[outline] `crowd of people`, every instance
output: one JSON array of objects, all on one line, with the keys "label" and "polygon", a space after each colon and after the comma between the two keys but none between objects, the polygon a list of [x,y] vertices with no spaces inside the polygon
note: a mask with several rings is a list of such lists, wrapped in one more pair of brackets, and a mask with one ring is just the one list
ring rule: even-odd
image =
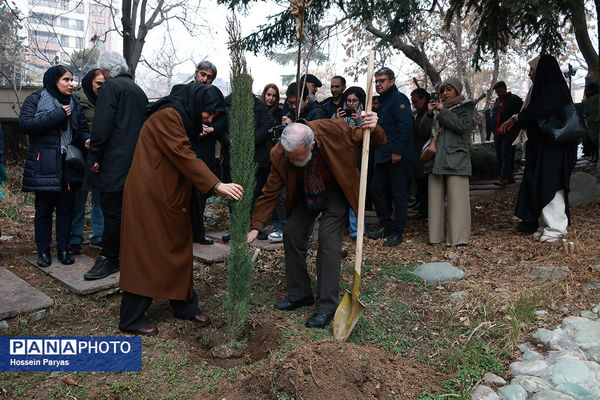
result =
[{"label": "crowd of people", "polygon": [[[257,167],[254,193],[249,193],[232,181],[229,165],[230,142],[227,113],[233,102],[212,84],[217,75],[217,66],[205,60],[197,66],[192,82],[174,86],[169,95],[149,104],[144,91],[133,81],[123,56],[110,52],[101,54],[98,67],[89,71],[75,92],[72,73],[65,66],[53,66],[44,73],[44,88],[26,98],[18,122],[30,141],[23,179],[23,190],[35,192],[35,240],[40,268],[51,265],[52,214],[56,213],[56,248],[59,262],[72,265],[74,254],[80,254],[88,192],[92,192],[92,231],[89,243],[101,246],[100,256],[83,278],[100,279],[121,270],[120,286],[123,291],[119,329],[137,334],[153,335],[159,332],[143,315],[154,297],[170,299],[175,316],[205,327],[211,319],[200,311],[192,277],[192,242],[210,246],[214,242],[204,232],[204,210],[207,196],[218,195],[234,201],[245,195],[252,196],[252,215],[248,243],[258,238],[284,242],[287,297],[275,304],[276,309],[289,310],[315,304],[315,312],[307,321],[306,326],[322,328],[330,323],[338,303],[342,240],[346,227],[355,241],[359,174],[363,127],[372,129],[367,203],[372,205],[380,223],[367,237],[391,248],[401,244],[408,218],[428,220],[429,242],[463,247],[470,242],[471,216],[469,190],[471,133],[475,123],[475,103],[464,96],[462,81],[452,76],[437,85],[433,94],[419,87],[406,96],[397,89],[394,72],[385,66],[375,72],[373,111],[365,112],[368,93],[358,86],[347,87],[343,76],[334,76],[330,83],[331,97],[317,103],[316,92],[324,85],[313,75],[307,74],[286,88],[283,102],[277,85],[269,83],[254,101],[254,161]],[[515,213],[521,220],[517,230],[532,233],[542,242],[553,242],[566,233],[569,215],[568,202],[569,178],[576,160],[576,144],[547,143],[541,136],[536,122],[572,100],[555,58],[544,55],[531,61],[531,89],[525,101],[507,91],[504,81],[493,85],[498,96],[490,117],[499,164],[499,186],[513,182],[514,143],[527,141],[525,170]],[[316,300],[307,270],[306,258],[317,219],[318,231]],[[422,148],[431,137],[436,141],[436,154],[427,162],[420,160]],[[86,157],[83,168],[71,154],[74,148]]]}]

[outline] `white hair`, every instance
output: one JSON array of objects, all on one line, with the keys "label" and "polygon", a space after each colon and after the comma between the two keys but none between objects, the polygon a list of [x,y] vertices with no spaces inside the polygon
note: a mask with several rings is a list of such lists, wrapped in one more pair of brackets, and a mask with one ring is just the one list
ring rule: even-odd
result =
[{"label": "white hair", "polygon": [[286,151],[291,152],[303,147],[309,150],[314,142],[314,134],[309,126],[299,123],[293,123],[284,128],[281,137],[281,143]]},{"label": "white hair", "polygon": [[103,70],[109,73],[111,77],[115,77],[120,74],[129,72],[129,68],[125,60],[122,55],[116,52],[105,52],[100,55],[98,62],[98,66]]}]

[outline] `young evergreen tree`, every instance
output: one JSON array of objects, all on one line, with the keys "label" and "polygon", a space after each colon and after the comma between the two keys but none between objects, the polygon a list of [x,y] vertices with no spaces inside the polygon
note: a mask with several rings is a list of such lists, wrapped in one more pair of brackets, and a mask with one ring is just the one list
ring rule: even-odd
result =
[{"label": "young evergreen tree", "polygon": [[252,195],[254,190],[256,166],[254,162],[254,116],[253,112],[254,102],[252,91],[252,80],[247,70],[246,62],[240,42],[241,38],[241,31],[238,19],[232,13],[227,22],[227,29],[230,41],[232,104],[229,114],[231,144],[230,148],[232,180],[243,186],[245,195],[242,199],[233,203],[230,225],[231,238],[230,243],[230,255],[228,261],[228,285],[225,306],[227,330],[231,345],[236,344],[242,337],[247,316],[250,297],[250,282],[252,278],[253,266],[246,238],[249,230]]}]

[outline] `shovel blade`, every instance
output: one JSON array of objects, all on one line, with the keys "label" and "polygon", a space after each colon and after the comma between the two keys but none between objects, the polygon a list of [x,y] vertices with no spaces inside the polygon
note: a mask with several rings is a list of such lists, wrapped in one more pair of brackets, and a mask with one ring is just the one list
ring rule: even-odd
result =
[{"label": "shovel blade", "polygon": [[337,341],[346,341],[364,310],[365,306],[358,298],[358,296],[353,296],[351,292],[347,291],[339,305],[334,316],[333,323],[333,327],[334,339]]}]

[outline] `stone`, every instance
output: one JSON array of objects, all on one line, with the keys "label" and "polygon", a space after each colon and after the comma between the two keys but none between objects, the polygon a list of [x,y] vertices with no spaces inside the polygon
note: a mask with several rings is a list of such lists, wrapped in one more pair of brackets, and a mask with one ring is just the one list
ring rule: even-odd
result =
[{"label": "stone", "polygon": [[559,359],[566,358],[576,358],[584,361],[588,360],[585,354],[581,349],[577,348],[575,349],[571,349],[559,351],[549,351],[547,355],[548,361],[553,364],[557,362]]},{"label": "stone", "polygon": [[204,245],[197,243],[193,243],[193,258],[203,263],[209,264],[219,262],[223,262],[229,253],[229,246],[225,244],[215,242],[211,245]]},{"label": "stone", "polygon": [[526,350],[523,354],[523,360],[526,361],[535,360],[539,360],[544,359],[544,356],[536,351]]},{"label": "stone", "polygon": [[539,392],[530,398],[530,400],[577,400],[571,396],[562,393],[557,391],[552,390],[548,390],[548,391]]},{"label": "stone", "polygon": [[592,319],[598,319],[598,313],[591,311],[584,310],[580,312],[580,316],[585,318]]},{"label": "stone", "polygon": [[584,285],[588,288],[593,289],[600,289],[600,283],[593,282],[591,283],[587,283]]},{"label": "stone", "polygon": [[596,196],[596,189],[597,185],[596,178],[590,174],[582,172],[577,172],[571,176],[570,183],[570,191],[568,196],[569,202],[569,206],[575,207],[595,202]]},{"label": "stone", "polygon": [[449,298],[452,300],[458,300],[467,296],[469,292],[465,291],[458,291],[449,295]]},{"label": "stone", "polygon": [[588,391],[579,385],[570,383],[561,384],[556,387],[556,390],[573,397],[577,400],[597,400],[598,398]]},{"label": "stone", "polygon": [[526,400],[527,396],[527,393],[524,388],[517,384],[513,384],[505,386],[498,389],[500,394],[504,400]]},{"label": "stone", "polygon": [[530,345],[532,344],[526,343],[521,343],[523,344],[519,344],[518,347],[519,348],[521,352],[525,352],[529,350],[529,351],[533,351],[535,349]]},{"label": "stone", "polygon": [[[548,343],[551,349],[560,351],[567,350],[579,350],[578,344],[573,341],[570,332],[569,328],[566,329],[558,328],[554,330],[554,334],[552,338]],[[582,318],[582,319],[587,321],[587,319]]]},{"label": "stone", "polygon": [[558,278],[562,278],[567,276],[569,270],[569,266],[558,266],[560,267],[552,266],[544,266],[540,267],[536,267],[532,269],[531,275],[536,278],[553,279]]},{"label": "stone", "polygon": [[0,266],[0,319],[4,319],[13,317],[21,313],[25,313],[52,306],[54,303],[52,299],[43,293],[29,285],[29,284],[6,269]]},{"label": "stone", "polygon": [[534,313],[538,319],[542,318],[548,315],[548,312],[544,310],[538,310],[534,312]]},{"label": "stone", "polygon": [[563,324],[575,342],[585,349],[600,345],[600,321],[579,317],[568,317],[563,320]]},{"label": "stone", "polygon": [[549,343],[552,338],[553,338],[554,334],[554,332],[550,330],[543,328],[539,328],[533,335],[533,337],[537,339],[543,343]]},{"label": "stone", "polygon": [[531,375],[541,377],[545,377],[550,370],[550,364],[545,360],[533,360],[529,361],[514,362],[510,364],[509,369],[515,376],[520,375]]},{"label": "stone", "polygon": [[497,386],[506,385],[507,382],[501,377],[495,374],[488,372],[486,372],[483,377],[482,380],[484,383],[489,384],[495,385]]},{"label": "stone", "polygon": [[570,357],[558,358],[556,362],[552,367],[552,382],[556,385],[567,383],[573,383],[578,384],[583,383],[588,379],[592,377],[592,372],[585,362],[579,359]]},{"label": "stone", "polygon": [[587,350],[588,358],[598,363],[600,363],[600,346],[595,346],[593,347],[592,347]]},{"label": "stone", "polygon": [[[600,272],[600,264],[593,266],[594,269]],[[599,305],[600,307],[600,304]]]},{"label": "stone", "polygon": [[434,286],[449,282],[456,282],[460,280],[464,277],[464,271],[453,266],[449,263],[443,262],[435,262],[431,263],[422,264],[412,272],[426,281],[429,285]]},{"label": "stone", "polygon": [[2,320],[1,322],[0,320],[0,331],[7,331],[9,328],[8,322],[6,320]]},{"label": "stone", "polygon": [[539,377],[535,376],[523,375],[519,375],[512,380],[510,384],[517,384],[524,388],[527,392],[534,393],[546,390],[552,389],[552,385],[545,380]]},{"label": "stone", "polygon": [[85,255],[74,255],[75,263],[71,265],[62,265],[56,258],[56,254],[52,255],[52,263],[49,267],[43,268],[37,266],[37,256],[27,256],[23,258],[41,271],[47,274],[64,285],[72,292],[79,295],[84,295],[118,287],[120,272],[112,274],[102,279],[88,281],[83,278],[84,273],[91,269],[95,262],[95,260]]},{"label": "stone", "polygon": [[[600,315],[600,304],[596,305],[592,310],[592,312],[593,312]],[[594,268],[595,268],[599,266],[595,266]]]},{"label": "stone", "polygon": [[29,318],[33,321],[37,321],[45,317],[46,313],[46,310],[44,309],[33,312],[29,316]]},{"label": "stone", "polygon": [[501,398],[494,390],[489,387],[484,385],[480,385],[473,391],[471,396],[471,400],[501,400]]}]

